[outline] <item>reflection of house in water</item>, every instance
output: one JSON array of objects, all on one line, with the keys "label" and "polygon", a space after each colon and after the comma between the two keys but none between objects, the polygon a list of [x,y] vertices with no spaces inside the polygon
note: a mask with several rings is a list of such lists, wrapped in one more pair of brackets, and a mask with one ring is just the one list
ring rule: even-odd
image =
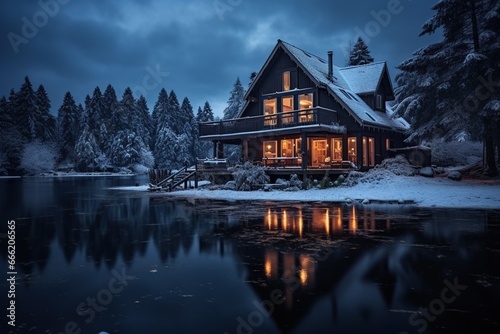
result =
[{"label": "reflection of house in water", "polygon": [[374,231],[378,229],[390,230],[390,219],[376,219],[376,212],[374,208],[365,208],[361,210],[355,206],[315,207],[305,209],[301,206],[296,207],[268,208],[265,218],[265,226],[270,230],[279,230],[284,232],[293,233],[301,238],[305,232],[310,233],[321,234],[329,238],[333,238],[340,235],[347,233],[355,235],[358,231]]},{"label": "reflection of house in water", "polygon": [[[443,222],[447,219],[437,211],[436,216],[410,208],[401,209],[395,214],[374,207],[340,206],[305,207],[298,205],[279,208],[269,207],[262,220],[261,233],[250,232],[252,238],[237,237],[236,251],[246,267],[246,280],[256,293],[263,308],[282,332],[315,332],[330,328],[335,332],[391,332],[395,329],[409,330],[408,313],[390,311],[396,309],[414,310],[434,299],[433,292],[443,290],[443,280],[453,268],[467,266],[472,268],[480,255],[474,250],[484,235],[487,219],[480,213],[472,211],[465,221],[477,221],[475,227]],[[472,303],[466,296],[454,306],[459,307],[463,303]],[[450,320],[443,316],[441,321]],[[455,248],[462,249],[458,254]],[[443,249],[443,244],[450,245]]]}]

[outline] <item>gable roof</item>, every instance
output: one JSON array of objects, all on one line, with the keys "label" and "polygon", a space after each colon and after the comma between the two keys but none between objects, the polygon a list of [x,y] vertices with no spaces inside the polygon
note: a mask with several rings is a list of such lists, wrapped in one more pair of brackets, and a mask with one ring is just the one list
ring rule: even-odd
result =
[{"label": "gable roof", "polygon": [[386,66],[385,62],[377,62],[369,64],[353,66],[339,69],[341,74],[349,84],[351,90],[358,94],[362,94],[373,93],[377,91],[379,85],[383,75],[384,70]]},{"label": "gable roof", "polygon": [[357,95],[366,92],[375,92],[382,79],[386,66],[386,62],[380,62],[352,67],[342,68],[333,65],[333,74],[332,78],[328,78],[328,61],[323,59],[297,47],[278,39],[278,43],[248,90],[246,99],[249,95],[278,50],[281,49],[291,57],[291,58],[317,86],[326,88],[333,97],[362,125],[389,128],[396,131],[405,131],[409,129],[408,123],[401,119],[392,119],[392,113],[377,112],[372,109]]}]

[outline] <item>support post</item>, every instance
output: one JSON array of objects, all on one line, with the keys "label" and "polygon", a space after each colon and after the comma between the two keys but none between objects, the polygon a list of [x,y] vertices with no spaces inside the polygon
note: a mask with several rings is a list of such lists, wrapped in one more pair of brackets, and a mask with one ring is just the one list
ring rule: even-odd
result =
[{"label": "support post", "polygon": [[218,142],[217,149],[217,153],[216,158],[219,159],[223,159],[224,157],[224,146],[222,142]]},{"label": "support post", "polygon": [[248,151],[248,139],[244,139],[242,144],[243,148],[243,159],[245,162],[249,160]]},{"label": "support post", "polygon": [[305,132],[301,133],[301,150],[302,154],[301,155],[302,161],[303,181],[306,182],[307,178],[308,155],[307,144],[307,135]]}]

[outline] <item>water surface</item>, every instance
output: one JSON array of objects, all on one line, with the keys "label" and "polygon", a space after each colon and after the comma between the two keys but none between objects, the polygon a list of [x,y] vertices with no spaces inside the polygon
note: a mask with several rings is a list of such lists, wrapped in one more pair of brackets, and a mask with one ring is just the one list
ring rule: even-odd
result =
[{"label": "water surface", "polygon": [[[0,328],[1,333],[97,333],[267,333],[457,333],[497,332],[500,303],[500,211],[420,209],[411,206],[339,205],[288,203],[265,203],[202,201],[191,203],[142,193],[121,191],[111,188],[146,183],[145,178],[110,177],[106,178],[28,178],[0,181],[2,221],[16,221],[16,327],[8,326],[4,316]],[[7,272],[7,225],[2,223],[0,251],[3,275]],[[2,279],[2,291],[8,291],[8,284]]]}]

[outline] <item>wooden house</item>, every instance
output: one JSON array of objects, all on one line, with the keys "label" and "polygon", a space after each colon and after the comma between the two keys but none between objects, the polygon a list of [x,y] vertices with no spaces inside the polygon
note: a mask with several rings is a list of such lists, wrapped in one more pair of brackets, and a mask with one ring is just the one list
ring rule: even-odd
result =
[{"label": "wooden house", "polygon": [[366,65],[347,67],[338,67],[333,65],[333,53],[328,51],[326,60],[283,41],[279,40],[245,95],[246,103],[237,118],[228,120],[200,124],[200,140],[211,140],[214,144],[214,155],[221,159],[224,145],[242,145],[242,160],[260,162],[265,165],[310,169],[342,167],[349,161],[361,169],[368,169],[381,162],[387,155],[387,149],[402,147],[409,125],[404,119],[392,117],[392,111],[386,103],[395,99],[394,93],[386,62],[377,62]]}]

